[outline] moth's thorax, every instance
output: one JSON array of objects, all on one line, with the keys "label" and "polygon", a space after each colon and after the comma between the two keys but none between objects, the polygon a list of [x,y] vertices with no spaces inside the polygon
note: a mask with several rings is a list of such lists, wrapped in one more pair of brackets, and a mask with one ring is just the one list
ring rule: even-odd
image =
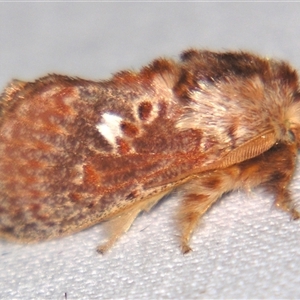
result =
[{"label": "moth's thorax", "polygon": [[234,147],[242,144],[259,131],[264,132],[270,130],[274,131],[278,140],[286,141],[290,139],[289,130],[299,126],[300,111],[298,77],[296,72],[287,63],[270,60],[264,60],[258,57],[249,57],[247,53],[229,54],[190,51],[184,54],[183,68],[181,77],[175,89],[177,95],[186,101],[185,111],[177,122],[177,128],[181,129],[192,128],[202,128],[205,136],[201,144],[205,146],[205,138],[210,145],[212,140],[217,140],[220,146],[226,148],[230,143]]}]

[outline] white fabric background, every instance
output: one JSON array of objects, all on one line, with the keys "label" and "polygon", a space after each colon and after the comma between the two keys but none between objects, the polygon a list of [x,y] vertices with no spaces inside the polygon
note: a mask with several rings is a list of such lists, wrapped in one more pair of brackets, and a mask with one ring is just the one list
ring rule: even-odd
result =
[{"label": "white fabric background", "polygon": [[[69,237],[35,245],[18,245],[0,241],[0,299],[64,299],[64,292],[71,299],[145,299],[260,298],[300,298],[300,222],[291,222],[289,216],[272,208],[273,197],[258,189],[249,194],[240,191],[222,198],[205,217],[192,242],[194,251],[184,257],[180,252],[172,218],[177,205],[176,196],[170,197],[148,214],[144,214],[138,218],[130,230],[106,256],[100,256],[94,250],[104,237],[103,226],[98,226]],[[189,47],[216,49],[244,49],[288,60],[300,70],[300,3],[0,3],[0,86],[2,90],[12,78],[32,80],[49,72],[55,72],[93,79],[107,78],[112,73],[125,68],[139,68],[159,56],[170,56],[174,58],[183,50]],[[291,185],[295,199],[300,197],[300,174],[298,170]]]}]

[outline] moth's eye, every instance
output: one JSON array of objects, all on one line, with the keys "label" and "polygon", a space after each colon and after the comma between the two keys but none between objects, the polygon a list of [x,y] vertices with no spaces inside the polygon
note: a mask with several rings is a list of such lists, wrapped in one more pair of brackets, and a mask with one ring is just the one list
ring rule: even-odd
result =
[{"label": "moth's eye", "polygon": [[290,142],[295,142],[296,138],[294,132],[292,130],[288,130],[288,138]]}]

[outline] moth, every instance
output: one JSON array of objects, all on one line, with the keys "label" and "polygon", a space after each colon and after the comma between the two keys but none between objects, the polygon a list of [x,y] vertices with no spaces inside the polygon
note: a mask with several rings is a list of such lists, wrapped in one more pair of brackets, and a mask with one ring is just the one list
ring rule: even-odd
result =
[{"label": "moth", "polygon": [[191,49],[183,52],[179,61],[159,58],[137,72],[125,71],[117,73],[109,80],[93,81],[58,75],[49,75],[32,82],[12,81],[3,92],[0,103],[0,237],[19,242],[35,242],[59,237],[79,231],[103,221],[108,221],[109,239],[97,248],[100,253],[106,252],[123,233],[127,231],[140,212],[149,210],[166,195],[174,191],[181,202],[176,218],[180,235],[180,244],[183,254],[190,251],[190,239],[201,217],[223,194],[236,189],[251,189],[262,184],[275,198],[275,205],[296,219],[300,216],[293,202],[288,188],[294,172],[300,140],[300,95],[299,80],[296,70],[283,61],[261,57],[247,52],[216,52]]}]

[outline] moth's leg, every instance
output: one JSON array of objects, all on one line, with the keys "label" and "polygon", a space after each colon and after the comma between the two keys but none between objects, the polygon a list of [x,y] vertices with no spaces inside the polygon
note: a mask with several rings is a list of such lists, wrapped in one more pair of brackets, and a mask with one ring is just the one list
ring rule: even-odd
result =
[{"label": "moth's leg", "polygon": [[295,169],[297,150],[296,144],[286,144],[282,143],[276,145],[269,150],[256,157],[224,169],[207,172],[198,175],[198,177],[185,184],[182,191],[178,192],[182,194],[183,201],[178,214],[179,225],[181,229],[181,242],[182,252],[186,253],[190,251],[189,242],[192,234],[200,218],[219,197],[224,193],[235,189],[242,188],[248,190],[259,185],[265,186],[269,191],[275,195],[275,205],[279,208],[290,213],[294,219],[300,218],[300,213],[294,208],[288,187]]},{"label": "moth's leg", "polygon": [[261,184],[266,187],[268,191],[275,195],[275,206],[280,209],[289,213],[293,219],[297,219],[300,217],[300,213],[294,208],[293,201],[290,195],[290,192],[288,188],[295,170],[297,150],[296,144],[277,144],[268,151],[258,157],[240,164],[240,167],[243,169],[240,180],[251,187]]},{"label": "moth's leg", "polygon": [[192,250],[189,245],[191,237],[200,219],[212,205],[215,202],[222,196],[222,194],[233,189],[235,184],[236,179],[240,171],[238,166],[233,166],[223,170],[219,170],[205,173],[193,179],[184,185],[181,190],[178,191],[179,195],[183,200],[180,206],[177,214],[177,218],[180,234],[181,249],[184,254]]},{"label": "moth's leg", "polygon": [[192,250],[189,244],[191,238],[194,231],[197,226],[199,221],[202,216],[219,197],[210,197],[206,195],[198,194],[189,194],[184,199],[177,217],[180,228],[181,233],[180,234],[180,240],[181,250],[184,255]]},{"label": "moth's leg", "polygon": [[289,213],[294,220],[299,219],[300,217],[300,213],[294,206],[293,199],[291,198],[289,190],[288,190],[284,187],[281,188],[283,189],[276,189],[275,195],[276,194],[275,206],[280,209]]},{"label": "moth's leg", "polygon": [[293,200],[291,196],[288,188],[294,172],[296,165],[296,160],[295,158],[296,154],[296,150],[292,146],[288,146],[283,148],[273,160],[274,164],[274,170],[270,175],[270,179],[265,185],[269,191],[275,195],[275,200],[274,205],[278,208],[284,211],[289,213],[293,219],[300,219],[300,212],[296,210]]},{"label": "moth's leg", "polygon": [[141,211],[142,210],[138,207],[134,207],[136,208],[133,208],[129,211],[110,220],[106,222],[105,226],[106,231],[109,233],[109,237],[108,241],[101,245],[97,247],[97,252],[103,254],[108,251],[119,238],[124,233],[129,229],[135,219]]},{"label": "moth's leg", "polygon": [[108,241],[101,245],[97,247],[97,252],[103,254],[108,251],[121,236],[129,229],[136,218],[141,211],[149,211],[162,197],[166,195],[169,191],[165,191],[155,196],[142,201],[135,204],[126,211],[106,222],[105,226],[107,231],[109,235]]}]

